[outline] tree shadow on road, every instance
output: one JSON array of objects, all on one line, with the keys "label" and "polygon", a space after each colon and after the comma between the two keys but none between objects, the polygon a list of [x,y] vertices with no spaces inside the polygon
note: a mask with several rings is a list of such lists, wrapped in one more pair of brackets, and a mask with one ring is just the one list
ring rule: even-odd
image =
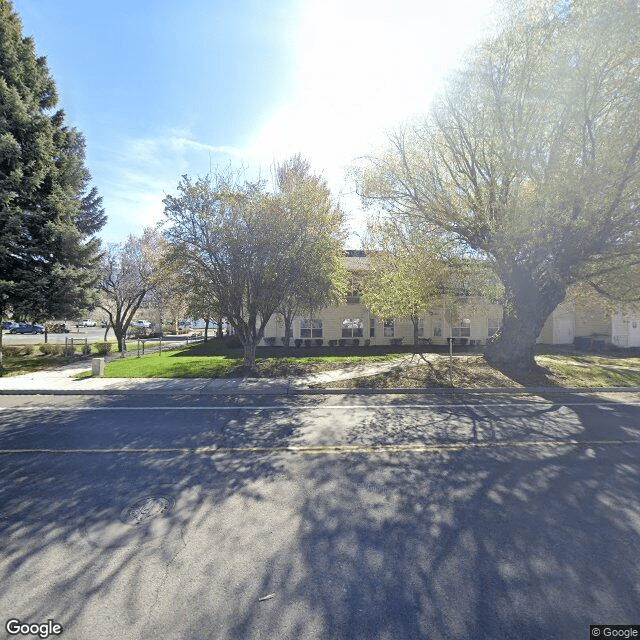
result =
[{"label": "tree shadow on road", "polygon": [[[297,413],[283,406],[283,412],[176,413],[173,435],[156,433],[152,416],[101,435],[102,422],[95,424],[91,436],[99,445],[116,444],[119,451],[89,455],[13,454],[5,457],[0,496],[3,505],[0,601],[19,603],[22,619],[60,619],[72,639],[100,615],[110,638],[126,622],[132,638],[219,638],[488,639],[586,637],[589,622],[633,623],[640,606],[640,479],[637,410],[616,402],[588,405],[582,396],[569,394],[505,408],[488,400],[482,405],[438,399],[433,410],[407,408],[416,399],[396,398],[388,403],[402,407],[394,412],[382,407],[359,413],[346,398],[344,413],[323,411],[323,399],[314,399],[317,412]],[[342,424],[342,442],[360,448],[359,453],[296,453],[287,450],[326,412],[327,434]],[[2,441],[16,447],[45,416],[7,414]],[[59,417],[51,437],[84,447],[89,440],[77,430],[79,416]],[[383,450],[389,445],[425,445],[417,451]],[[156,453],[132,452],[156,447]],[[169,500],[144,503],[147,497]]]}]

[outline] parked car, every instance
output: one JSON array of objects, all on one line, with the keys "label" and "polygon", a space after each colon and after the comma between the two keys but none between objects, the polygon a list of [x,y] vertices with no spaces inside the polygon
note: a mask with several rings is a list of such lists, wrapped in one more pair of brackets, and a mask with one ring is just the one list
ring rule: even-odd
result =
[{"label": "parked car", "polygon": [[17,327],[13,327],[9,332],[12,334],[20,333],[21,334],[29,333],[32,334],[44,334],[44,327],[41,325],[24,323],[20,322]]},{"label": "parked car", "polygon": [[95,327],[97,323],[93,320],[87,319],[78,320],[78,321],[76,325],[78,327]]},{"label": "parked car", "polygon": [[151,325],[151,323],[147,321],[143,320],[136,320],[131,323],[131,326],[134,327],[145,328],[149,328]]},{"label": "parked car", "polygon": [[9,331],[13,328],[18,326],[18,322],[8,321],[3,321],[2,324],[2,330],[6,330]]}]

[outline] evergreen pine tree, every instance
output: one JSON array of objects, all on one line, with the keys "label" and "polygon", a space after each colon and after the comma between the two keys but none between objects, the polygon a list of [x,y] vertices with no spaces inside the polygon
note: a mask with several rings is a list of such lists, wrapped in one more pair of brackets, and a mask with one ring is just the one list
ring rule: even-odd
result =
[{"label": "evergreen pine tree", "polygon": [[81,132],[64,125],[64,111],[54,111],[58,101],[56,88],[44,57],[36,57],[33,39],[22,37],[22,24],[9,0],[0,0],[0,319],[12,310],[14,316],[36,320],[69,315],[92,304],[101,243],[94,235],[107,221],[96,188],[89,188],[90,176],[84,165],[85,142]]}]

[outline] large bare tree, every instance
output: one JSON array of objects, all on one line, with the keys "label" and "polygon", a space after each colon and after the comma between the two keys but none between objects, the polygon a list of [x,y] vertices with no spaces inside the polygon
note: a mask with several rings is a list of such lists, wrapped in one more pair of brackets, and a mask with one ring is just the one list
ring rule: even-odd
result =
[{"label": "large bare tree", "polygon": [[505,286],[503,326],[498,338],[486,348],[486,357],[497,366],[514,371],[534,368],[534,345],[544,323],[572,284],[587,281],[603,287],[637,273],[640,260],[640,179],[638,155],[640,151],[640,16],[637,3],[626,0],[537,1],[511,3],[500,32],[477,47],[463,68],[450,81],[426,118],[394,132],[387,151],[369,159],[360,176],[360,187],[366,202],[377,203],[394,215],[406,215],[436,226],[487,261]]},{"label": "large bare tree", "polygon": [[153,228],[146,228],[140,237],[131,235],[125,243],[109,245],[103,258],[102,275],[99,285],[102,297],[98,307],[106,312],[118,343],[118,349],[123,352],[126,348],[125,338],[130,324],[135,314],[146,297],[162,279],[163,240]]}]

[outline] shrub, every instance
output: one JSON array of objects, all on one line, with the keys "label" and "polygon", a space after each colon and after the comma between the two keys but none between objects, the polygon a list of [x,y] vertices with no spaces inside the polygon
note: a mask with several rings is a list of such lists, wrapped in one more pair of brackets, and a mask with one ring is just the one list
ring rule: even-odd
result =
[{"label": "shrub", "polygon": [[7,345],[2,347],[3,355],[6,357],[17,357],[22,356],[31,355],[33,351],[33,345]]},{"label": "shrub", "polygon": [[288,343],[288,339],[285,337],[281,337],[280,339],[284,347],[285,346],[289,346]]},{"label": "shrub", "polygon": [[337,340],[333,339],[330,339],[328,342],[328,346],[331,347],[335,347],[337,344]]},{"label": "shrub", "polygon": [[390,343],[392,345],[401,345],[403,340],[402,336],[398,338],[391,338]]},{"label": "shrub", "polygon": [[81,345],[81,353],[84,355],[90,355],[92,352],[92,348],[90,344],[86,343]]},{"label": "shrub", "polygon": [[306,348],[310,348],[311,346],[311,339],[304,339],[304,344]]},{"label": "shrub", "polygon": [[268,337],[264,339],[265,343],[270,346],[274,346],[276,342],[276,337]]},{"label": "shrub", "polygon": [[342,338],[338,339],[338,344],[340,347],[344,347],[346,344],[346,340],[347,339]]},{"label": "shrub", "polygon": [[110,353],[114,344],[107,342],[103,342],[101,343],[96,343],[93,345],[98,356],[104,356]]},{"label": "shrub", "polygon": [[320,338],[316,339],[315,340],[315,346],[319,347],[323,346],[324,340]]},{"label": "shrub", "polygon": [[39,350],[45,355],[63,355],[65,350],[65,346],[60,344],[54,344],[46,343],[39,346]]},{"label": "shrub", "polygon": [[364,341],[364,345],[365,347],[369,347],[371,343],[371,340],[369,339],[365,339]]},{"label": "shrub", "polygon": [[354,338],[353,341],[353,346],[355,347],[359,346],[359,338]]},{"label": "shrub", "polygon": [[296,348],[300,348],[302,344],[302,339],[298,339],[300,338],[294,340],[294,341]]}]

